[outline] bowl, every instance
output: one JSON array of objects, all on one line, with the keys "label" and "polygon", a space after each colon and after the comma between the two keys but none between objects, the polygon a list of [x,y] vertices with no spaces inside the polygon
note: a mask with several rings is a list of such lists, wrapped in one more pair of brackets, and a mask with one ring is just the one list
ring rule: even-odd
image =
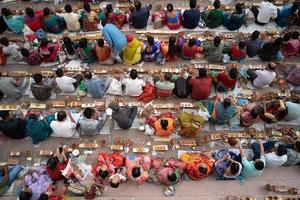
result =
[{"label": "bowl", "polygon": [[164,189],[164,194],[167,196],[171,196],[175,194],[175,190],[174,186],[170,185],[171,186],[165,186]]},{"label": "bowl", "polygon": [[248,140],[246,139],[242,139],[240,142],[240,144],[244,147],[246,147],[248,144]]},{"label": "bowl", "polygon": [[145,126],[144,125],[140,125],[139,128],[140,131],[144,131],[145,130]]},{"label": "bowl", "polygon": [[80,153],[78,149],[74,149],[72,152],[72,155],[75,157],[79,156]]}]

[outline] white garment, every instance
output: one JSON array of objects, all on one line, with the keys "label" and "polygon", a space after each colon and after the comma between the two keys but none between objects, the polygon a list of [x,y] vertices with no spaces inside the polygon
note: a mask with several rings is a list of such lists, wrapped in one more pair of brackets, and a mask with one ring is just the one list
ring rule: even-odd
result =
[{"label": "white garment", "polygon": [[57,85],[62,92],[64,92],[69,93],[74,92],[75,88],[73,84],[73,83],[77,82],[75,81],[77,80],[71,77],[65,76],[61,76],[63,77],[57,77],[55,80]]},{"label": "white garment", "polygon": [[275,154],[277,153],[273,152],[271,153],[265,154],[266,166],[266,167],[270,168],[271,167],[278,167],[282,166],[286,161],[287,163],[287,155],[279,156]]},{"label": "white garment", "polygon": [[109,180],[112,180],[115,176],[119,176],[120,182],[120,183],[124,183],[126,180],[126,176],[123,175],[119,173],[118,173],[111,175],[109,178]]},{"label": "white garment", "polygon": [[20,49],[18,45],[14,43],[9,45],[6,47],[7,46],[3,46],[2,51],[5,54],[10,57],[14,60],[16,61],[20,61],[23,60],[23,57],[20,51],[18,50]]},{"label": "white garment", "polygon": [[125,94],[129,96],[136,97],[142,94],[143,92],[143,88],[146,84],[143,80],[136,78],[138,79],[136,79],[127,78],[123,80],[122,83],[123,84],[125,85]]},{"label": "white garment", "polygon": [[253,82],[253,86],[258,88],[262,88],[269,85],[271,83],[272,83],[276,76],[276,74],[273,70],[273,72],[266,70],[256,70],[255,72],[257,76],[254,80]]},{"label": "white garment", "polygon": [[113,95],[117,95],[121,96],[123,95],[122,88],[122,83],[123,82],[119,81],[118,80],[113,78],[111,82],[107,91],[108,94]]},{"label": "white garment", "polygon": [[273,3],[264,1],[260,3],[259,12],[257,17],[257,21],[261,23],[268,23],[272,17],[273,20],[274,19],[277,17],[277,8]]},{"label": "white garment", "polygon": [[73,12],[71,13],[65,13],[57,14],[62,17],[63,17],[66,23],[67,29],[72,32],[76,32],[80,30],[81,27],[79,22],[80,16],[79,14]]},{"label": "white garment", "polygon": [[53,131],[54,132],[50,135],[53,137],[57,137],[68,138],[73,137],[76,131],[76,123],[72,122],[69,118],[62,122],[58,121],[52,121],[50,124],[50,126]]}]

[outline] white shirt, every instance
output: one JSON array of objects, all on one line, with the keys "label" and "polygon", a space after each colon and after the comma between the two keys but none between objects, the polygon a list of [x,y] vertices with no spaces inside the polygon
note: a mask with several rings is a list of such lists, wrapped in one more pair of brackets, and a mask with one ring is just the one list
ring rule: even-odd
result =
[{"label": "white shirt", "polygon": [[258,15],[257,17],[257,21],[261,23],[268,23],[272,17],[274,20],[277,16],[277,8],[273,3],[269,2],[262,1],[264,2],[261,2]]},{"label": "white shirt", "polygon": [[262,88],[269,85],[269,84],[273,82],[273,81],[276,77],[276,74],[273,70],[273,72],[266,70],[256,70],[256,72],[255,72],[257,76],[254,80],[253,83],[254,87],[261,88]]},{"label": "white shirt", "polygon": [[69,93],[74,92],[75,89],[73,83],[77,82],[75,81],[77,80],[71,77],[65,76],[62,77],[57,77],[55,80],[57,85],[60,89],[62,92],[66,92]]},{"label": "white shirt", "polygon": [[279,167],[283,165],[287,160],[287,155],[279,156],[275,154],[277,153],[273,152],[271,153],[265,154],[266,164],[266,165],[268,168],[273,167]]},{"label": "white shirt", "polygon": [[138,79],[135,79],[127,78],[123,80],[122,83],[123,84],[126,86],[125,89],[125,94],[129,96],[136,97],[142,94],[143,92],[143,88],[146,84],[143,80],[136,78]]},{"label": "white shirt", "polygon": [[73,12],[71,13],[63,13],[59,14],[59,16],[63,17],[66,23],[68,30],[72,32],[76,32],[80,30],[81,27],[79,22],[80,16],[79,14]]},{"label": "white shirt", "polygon": [[62,122],[58,121],[52,121],[50,124],[50,126],[53,131],[54,132],[50,135],[53,137],[59,137],[68,138],[73,137],[76,131],[76,123],[72,122],[68,119]]}]

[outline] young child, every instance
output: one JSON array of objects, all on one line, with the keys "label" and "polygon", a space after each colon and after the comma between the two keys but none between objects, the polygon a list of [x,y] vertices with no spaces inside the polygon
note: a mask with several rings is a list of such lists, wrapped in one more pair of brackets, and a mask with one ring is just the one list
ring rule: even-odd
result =
[{"label": "young child", "polygon": [[2,46],[2,51],[7,57],[8,55],[8,59],[11,59],[15,61],[22,61],[23,59],[23,57],[20,51],[20,47],[15,43],[9,44],[8,38],[7,37],[3,37],[0,39],[0,43]]}]

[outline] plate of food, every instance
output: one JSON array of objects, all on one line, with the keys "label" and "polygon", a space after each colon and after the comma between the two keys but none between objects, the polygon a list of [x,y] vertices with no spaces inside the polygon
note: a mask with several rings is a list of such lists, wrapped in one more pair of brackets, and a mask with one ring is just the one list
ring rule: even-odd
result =
[{"label": "plate of food", "polygon": [[169,186],[165,186],[164,189],[164,194],[167,196],[171,196],[175,194],[175,190],[174,186],[170,185]]},{"label": "plate of food", "polygon": [[154,145],[153,147],[153,151],[167,151],[168,149],[168,145]]},{"label": "plate of food", "polygon": [[124,149],[123,145],[121,145],[113,144],[112,146],[111,144],[111,149],[117,151],[122,151]]}]

